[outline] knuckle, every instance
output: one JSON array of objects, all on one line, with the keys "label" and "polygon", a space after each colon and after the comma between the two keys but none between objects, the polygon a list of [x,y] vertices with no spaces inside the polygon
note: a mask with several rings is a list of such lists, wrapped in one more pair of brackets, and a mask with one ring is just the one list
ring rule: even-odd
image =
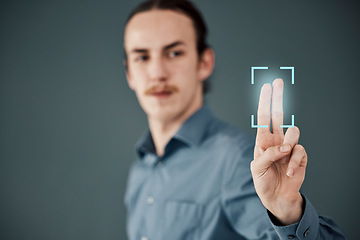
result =
[{"label": "knuckle", "polygon": [[305,149],[302,145],[298,144],[294,146],[296,147],[295,148],[297,151],[305,153]]},{"label": "knuckle", "polygon": [[302,157],[299,155],[294,155],[296,156],[292,156],[290,160],[290,164],[294,166],[298,166],[301,162],[303,158],[304,157]]},{"label": "knuckle", "polygon": [[289,163],[289,167],[290,166],[294,168],[297,168],[295,167],[299,166],[300,163],[301,162],[296,159],[292,159]]},{"label": "knuckle", "polygon": [[259,159],[255,159],[251,161],[250,166],[250,171],[252,175],[257,174],[259,172],[259,168],[261,165],[261,160],[259,163]]},{"label": "knuckle", "polygon": [[255,166],[253,165],[255,165],[254,161],[256,160],[252,160],[250,164],[250,170],[253,171]]}]

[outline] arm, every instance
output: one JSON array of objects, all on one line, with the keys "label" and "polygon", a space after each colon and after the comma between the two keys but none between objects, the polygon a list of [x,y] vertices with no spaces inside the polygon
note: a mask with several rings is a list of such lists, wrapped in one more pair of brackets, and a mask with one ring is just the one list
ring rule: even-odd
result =
[{"label": "arm", "polygon": [[[307,163],[307,155],[304,147],[298,144],[298,140],[300,135],[300,130],[296,127],[288,129],[285,134],[280,126],[283,125],[283,109],[282,105],[283,97],[283,83],[282,79],[276,79],[273,83],[273,87],[269,84],[265,84],[261,91],[258,110],[258,124],[269,126],[266,128],[258,128],[254,152],[254,159],[251,163],[251,170],[255,188],[263,206],[267,209],[275,229],[282,238],[292,235],[294,239],[306,237],[306,239],[333,239],[333,236],[342,236],[335,239],[344,239],[344,237],[336,226],[331,221],[327,221],[323,218],[319,217],[309,201],[302,197],[299,191],[305,177],[305,171]],[[270,123],[272,123],[272,132],[270,132]]]},{"label": "arm", "polygon": [[[338,227],[331,219],[319,215],[306,197],[304,197],[304,212],[299,222],[285,226],[280,223],[262,204],[255,190],[251,173],[249,168],[253,153],[254,145],[252,139],[247,139],[246,142],[238,143],[229,150],[226,162],[227,163],[221,198],[221,202],[224,213],[233,230],[244,239],[259,240],[269,240],[288,239],[292,237],[296,239],[312,240],[317,239],[336,240],[346,239]],[[304,234],[308,228],[308,230],[306,238]]]},{"label": "arm", "polygon": [[346,239],[344,235],[340,229],[333,220],[327,217],[319,215],[314,208],[309,200],[304,196],[302,196],[304,200],[304,212],[301,220],[297,223],[285,226],[279,226],[274,217],[269,211],[268,214],[271,220],[273,227],[277,233],[280,239],[303,239],[305,240],[310,239],[319,240],[323,239],[330,240],[341,240]]}]

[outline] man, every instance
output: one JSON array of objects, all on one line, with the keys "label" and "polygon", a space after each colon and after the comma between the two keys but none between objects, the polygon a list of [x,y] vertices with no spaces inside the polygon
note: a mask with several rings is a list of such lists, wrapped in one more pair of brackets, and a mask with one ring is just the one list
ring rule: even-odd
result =
[{"label": "man", "polygon": [[206,27],[199,12],[190,2],[183,0],[169,1],[153,0],[141,4],[130,14],[125,31],[124,44],[126,55],[125,63],[129,87],[134,91],[148,119],[149,129],[138,143],[137,148],[139,159],[133,166],[130,172],[125,200],[128,211],[128,236],[130,240],[176,239],[344,239],[343,235],[336,225],[329,219],[318,215],[312,205],[299,191],[305,175],[307,156],[304,148],[297,144],[299,137],[299,128],[289,128],[285,135],[280,127],[283,123],[282,97],[283,91],[283,81],[277,78],[272,85],[266,83],[261,90],[258,112],[258,124],[270,126],[271,119],[273,132],[266,128],[259,128],[256,139],[255,148],[252,139],[240,131],[216,119],[203,103],[204,82],[211,75],[214,65],[214,51],[206,45]]}]

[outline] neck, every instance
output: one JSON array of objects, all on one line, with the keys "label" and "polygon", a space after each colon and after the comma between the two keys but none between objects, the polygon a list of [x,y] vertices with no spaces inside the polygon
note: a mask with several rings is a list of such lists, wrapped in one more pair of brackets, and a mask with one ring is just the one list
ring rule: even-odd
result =
[{"label": "neck", "polygon": [[166,145],[175,134],[180,128],[185,121],[193,114],[202,107],[202,101],[200,104],[196,105],[190,109],[189,109],[182,114],[171,120],[165,121],[157,119],[149,118],[148,117],[149,127],[151,132],[157,155],[160,156],[164,155]]}]

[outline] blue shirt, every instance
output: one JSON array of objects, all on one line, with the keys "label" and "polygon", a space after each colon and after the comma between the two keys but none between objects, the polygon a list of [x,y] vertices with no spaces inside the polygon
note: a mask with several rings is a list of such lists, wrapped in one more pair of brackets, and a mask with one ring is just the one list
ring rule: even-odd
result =
[{"label": "blue shirt", "polygon": [[160,157],[157,155],[150,131],[145,134],[136,145],[139,160],[134,163],[130,171],[125,198],[125,204],[128,210],[127,233],[130,240],[164,240],[255,239],[341,239],[345,238],[339,229],[331,219],[319,216],[309,201],[304,197],[305,203],[303,216],[300,222],[287,226],[278,226],[271,221],[272,217],[262,205],[255,191],[250,170],[250,163],[253,157],[254,139],[236,128],[214,118],[207,106],[203,107],[186,120],[178,131],[166,145],[164,155]]}]

